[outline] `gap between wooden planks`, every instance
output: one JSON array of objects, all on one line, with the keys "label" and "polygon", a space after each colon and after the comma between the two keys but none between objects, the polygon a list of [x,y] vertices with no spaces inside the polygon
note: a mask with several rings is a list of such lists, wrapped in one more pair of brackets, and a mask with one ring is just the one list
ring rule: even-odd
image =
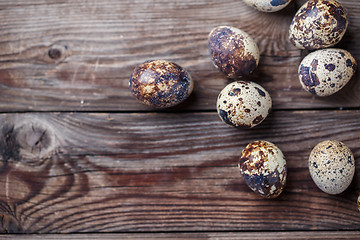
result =
[{"label": "gap between wooden planks", "polygon": [[[0,182],[1,190],[2,227],[11,232],[44,233],[143,231],[230,231],[269,230],[273,231],[296,230],[359,230],[360,216],[355,203],[359,192],[360,122],[354,120],[360,118],[360,111],[333,111],[330,118],[328,111],[276,111],[257,128],[249,130],[241,130],[228,127],[220,121],[216,113],[176,113],[172,114],[152,113],[117,114],[81,113],[43,113],[1,114],[0,119],[2,128],[0,141],[2,152]],[[264,139],[276,143],[285,154],[288,166],[288,179],[286,188],[279,198],[271,200],[261,198],[255,194],[243,183],[236,165],[242,149],[247,143],[257,139]],[[351,186],[342,194],[334,196],[321,192],[312,181],[308,173],[307,158],[313,146],[324,139],[339,139],[352,149],[357,161],[357,172]]]}]

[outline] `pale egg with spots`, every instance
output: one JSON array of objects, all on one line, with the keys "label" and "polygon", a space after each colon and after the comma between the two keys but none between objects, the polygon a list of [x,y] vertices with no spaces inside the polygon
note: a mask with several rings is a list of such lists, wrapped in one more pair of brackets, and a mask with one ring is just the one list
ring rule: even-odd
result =
[{"label": "pale egg with spots", "polygon": [[337,194],[341,193],[346,190],[351,183],[354,176],[355,170],[355,162],[354,157],[350,149],[343,143],[339,141],[333,140],[329,140],[318,143],[313,149],[309,157],[308,163],[310,174],[315,184],[323,191],[329,194]]},{"label": "pale egg with spots", "polygon": [[329,48],[315,51],[307,55],[301,62],[298,70],[298,74],[301,85],[307,91],[318,96],[329,96],[341,90],[349,81],[355,73],[357,65],[356,61],[352,55],[346,50],[334,48]]},{"label": "pale egg with spots", "polygon": [[247,5],[251,6],[256,9],[263,12],[274,12],[279,11],[286,7],[291,1],[292,0],[243,0]]},{"label": "pale egg with spots", "polygon": [[272,106],[272,102],[271,98],[269,94],[263,87],[258,84],[253,82],[243,81],[238,81],[229,84],[219,93],[217,101],[217,110],[218,114],[222,121],[231,126],[238,127],[242,127],[251,128],[261,123],[268,115],[270,111]]}]

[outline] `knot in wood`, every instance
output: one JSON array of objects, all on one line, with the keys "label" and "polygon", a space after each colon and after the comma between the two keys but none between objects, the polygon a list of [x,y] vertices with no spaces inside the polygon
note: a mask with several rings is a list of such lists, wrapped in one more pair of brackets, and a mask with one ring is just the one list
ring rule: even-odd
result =
[{"label": "knot in wood", "polygon": [[46,160],[51,159],[53,155],[57,153],[58,147],[58,139],[55,134],[55,130],[52,124],[48,123],[47,119],[37,115],[30,114],[28,115],[20,115],[4,120],[2,128],[0,132],[0,151],[3,162],[2,169],[7,168],[8,163],[15,162],[20,162],[24,164],[24,166],[38,166],[43,164]]},{"label": "knot in wood", "polygon": [[20,153],[22,157],[39,158],[47,158],[49,154],[54,150],[54,134],[52,130],[45,124],[38,122],[31,121],[29,122],[25,122],[16,129],[16,138],[18,142],[20,149]]},{"label": "knot in wood", "polygon": [[51,48],[48,52],[49,57],[52,59],[56,60],[60,58],[62,54],[61,52],[62,51],[56,48]]},{"label": "knot in wood", "polygon": [[33,123],[30,123],[20,127],[18,131],[18,140],[22,148],[35,153],[40,152],[44,149],[45,149],[51,145],[51,139],[48,135],[47,130],[41,126],[37,125]]},{"label": "knot in wood", "polygon": [[23,233],[23,231],[22,227],[17,219],[13,216],[7,213],[0,213],[0,233]]},{"label": "knot in wood", "polygon": [[47,61],[52,62],[59,62],[64,60],[69,54],[68,48],[67,45],[63,44],[59,44],[58,43],[51,45],[47,53]]},{"label": "knot in wood", "polygon": [[0,139],[0,146],[2,158],[3,162],[4,162],[3,167],[6,167],[6,165],[9,159],[19,159],[19,145],[17,141],[16,142],[16,137],[14,131],[14,125],[12,124],[3,124],[1,134],[2,132]]}]

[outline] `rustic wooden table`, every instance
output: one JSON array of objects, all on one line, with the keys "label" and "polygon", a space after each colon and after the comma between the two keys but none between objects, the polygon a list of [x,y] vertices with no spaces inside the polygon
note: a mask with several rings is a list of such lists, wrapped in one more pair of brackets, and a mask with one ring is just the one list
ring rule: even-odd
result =
[{"label": "rustic wooden table", "polygon": [[[137,239],[182,238],[205,239],[264,238],[269,239],[360,238],[360,215],[356,203],[360,188],[360,70],[340,93],[330,97],[318,98],[302,90],[297,77],[298,65],[307,52],[296,49],[288,40],[289,24],[297,9],[304,1],[295,0],[283,11],[269,14],[257,12],[239,0],[148,0],[11,0],[0,0],[0,167],[0,229],[2,233],[28,233],[24,235],[3,234],[0,238],[43,239],[44,235],[31,235],[42,233],[69,233],[58,235],[45,235],[49,239]],[[212,66],[207,49],[207,35],[212,28],[219,25],[231,25],[244,30],[254,37],[259,46],[261,57],[259,67],[248,79],[262,84],[271,94],[273,101],[273,111],[262,124],[250,131],[227,127],[217,116],[215,105],[217,94],[229,81]],[[194,92],[187,101],[172,109],[156,111],[138,103],[129,91],[128,82],[133,68],[148,59],[167,59],[177,62],[189,71],[195,82]],[[288,165],[288,181],[284,192],[276,199],[264,199],[252,192],[241,179],[237,166],[240,153],[247,143],[260,139],[274,142],[284,151]],[[357,172],[350,187],[340,195],[328,195],[319,190],[311,179],[306,161],[312,148],[319,142],[327,139],[337,139],[347,144],[355,155]],[[342,0],[350,20],[348,31],[338,47],[348,49],[360,63],[360,4],[358,0]]]}]

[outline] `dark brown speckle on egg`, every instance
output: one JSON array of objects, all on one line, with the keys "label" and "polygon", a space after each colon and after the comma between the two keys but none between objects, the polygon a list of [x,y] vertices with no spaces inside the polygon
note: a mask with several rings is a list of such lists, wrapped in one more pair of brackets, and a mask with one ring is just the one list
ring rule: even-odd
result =
[{"label": "dark brown speckle on egg", "polygon": [[165,108],[174,106],[185,100],[191,93],[193,89],[193,81],[189,73],[180,66],[175,63],[164,60],[155,60],[153,61],[147,61],[135,68],[129,83],[131,91],[136,97],[138,100],[147,105],[156,108]]}]

